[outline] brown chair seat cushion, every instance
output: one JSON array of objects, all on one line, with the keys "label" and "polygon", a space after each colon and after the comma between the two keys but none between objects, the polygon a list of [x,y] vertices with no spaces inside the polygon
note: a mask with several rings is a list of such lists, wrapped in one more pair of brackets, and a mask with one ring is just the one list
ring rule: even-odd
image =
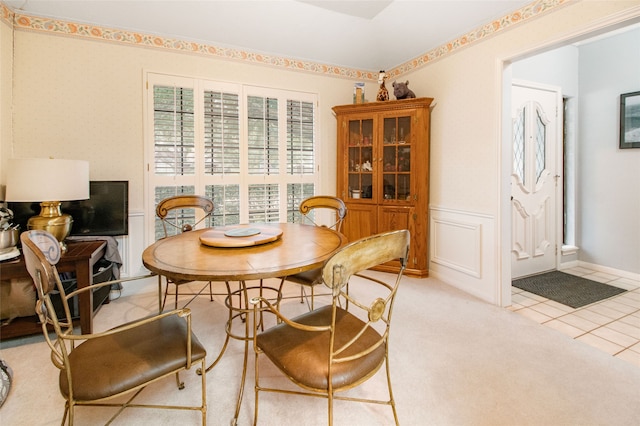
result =
[{"label": "brown chair seat cushion", "polygon": [[189,280],[168,280],[168,282],[172,284],[179,285],[186,284],[194,282],[195,281]]},{"label": "brown chair seat cushion", "polygon": [[292,275],[286,277],[287,281],[303,285],[315,285],[323,283],[321,279],[322,269],[320,268],[307,271]]},{"label": "brown chair seat cushion", "polygon": [[[257,345],[276,366],[295,381],[306,387],[319,390],[328,390],[329,346],[330,332],[308,332],[296,329],[283,322],[257,336]],[[359,382],[363,378],[368,377],[382,365],[385,355],[385,346],[381,345],[372,352],[358,359],[333,365],[333,389],[338,390]],[[363,321],[341,308],[337,308],[335,348],[339,348],[357,333],[364,325]],[[297,317],[293,321],[308,325],[328,325],[331,321],[331,306],[325,306]],[[378,332],[369,327],[359,339],[339,357],[352,355],[379,341],[381,337]]]},{"label": "brown chair seat cushion", "polygon": [[[187,326],[185,319],[172,315],[118,334],[87,340],[75,348],[68,356],[73,379],[74,399],[83,401],[99,399],[117,394],[131,389],[152,379],[186,366]],[[192,333],[192,363],[205,357],[206,351],[197,338]],[[59,384],[62,395],[67,397],[69,392],[67,376],[64,370],[59,375]]]}]

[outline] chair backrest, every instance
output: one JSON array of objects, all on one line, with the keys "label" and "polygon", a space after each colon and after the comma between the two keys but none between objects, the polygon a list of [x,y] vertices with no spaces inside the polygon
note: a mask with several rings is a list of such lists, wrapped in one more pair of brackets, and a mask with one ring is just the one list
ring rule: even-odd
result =
[{"label": "chair backrest", "polygon": [[48,232],[39,230],[32,230],[21,233],[21,240],[26,268],[38,289],[38,295],[40,296],[56,290],[56,279],[58,276],[55,266],[60,258],[61,252],[59,244],[56,238]]},{"label": "chair backrest", "polygon": [[[317,226],[326,226],[339,232],[341,231],[342,224],[347,214],[347,208],[344,202],[339,198],[331,196],[314,196],[303,200],[299,207],[300,212],[306,220]],[[331,209],[335,214],[335,221],[330,225],[320,225],[311,217],[310,213],[317,209]]]},{"label": "chair backrest", "polygon": [[[65,292],[59,276],[55,266],[60,258],[60,247],[58,242],[52,234],[41,230],[31,230],[21,233],[22,253],[26,267],[35,285],[38,297],[36,302],[35,311],[42,325],[43,334],[48,345],[52,351],[52,360],[58,368],[62,368],[67,361],[68,354],[72,347],[68,348],[58,340],[56,344],[49,336],[49,325],[53,326],[56,336],[73,334],[73,323]],[[62,321],[58,319],[57,313],[49,295],[57,290],[60,297],[60,302],[64,311],[66,320]]]},{"label": "chair backrest", "polygon": [[[353,335],[364,335],[370,327],[379,332],[379,337],[370,342],[370,347],[362,347],[358,339],[354,338],[340,347],[331,348],[333,362],[343,362],[345,356],[356,358],[364,356],[384,344],[388,336],[394,302],[397,289],[406,266],[410,240],[409,230],[398,230],[367,237],[348,244],[326,261],[322,271],[323,283],[333,291],[332,331],[336,330],[336,314],[338,306],[348,306],[348,311],[363,321],[361,330]],[[400,260],[400,268],[393,283],[388,283],[374,276],[370,273],[362,274],[365,270],[396,259]],[[357,291],[360,285],[366,286],[366,291]],[[366,300],[359,296],[366,294]]]},{"label": "chair backrest", "polygon": [[[167,224],[183,232],[189,231],[196,227],[201,222],[213,214],[214,206],[213,201],[206,197],[195,195],[180,195],[167,198],[160,201],[156,207],[156,214],[162,223],[165,237],[169,235]],[[196,221],[194,216],[193,218],[188,215],[182,214],[176,214],[175,217],[171,217],[170,212],[185,209],[201,209],[204,215]],[[184,223],[188,219],[193,219],[193,223]]]}]

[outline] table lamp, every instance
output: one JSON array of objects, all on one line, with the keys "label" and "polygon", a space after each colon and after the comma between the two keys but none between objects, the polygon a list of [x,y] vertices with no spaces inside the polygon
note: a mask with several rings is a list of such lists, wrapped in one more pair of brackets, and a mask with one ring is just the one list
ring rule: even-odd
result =
[{"label": "table lamp", "polygon": [[60,207],[62,201],[83,200],[89,198],[89,165],[87,161],[76,160],[30,158],[32,159],[9,159],[6,178],[6,201],[17,202],[40,202],[41,210],[39,215],[31,217],[28,221],[27,229],[47,230],[59,241],[62,250],[66,252],[65,238],[69,235],[73,220],[70,215],[62,213]]}]

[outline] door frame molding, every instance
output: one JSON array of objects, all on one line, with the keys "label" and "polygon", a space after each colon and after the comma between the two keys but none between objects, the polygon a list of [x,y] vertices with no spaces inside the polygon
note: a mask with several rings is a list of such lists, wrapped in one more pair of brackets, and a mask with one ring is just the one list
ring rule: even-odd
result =
[{"label": "door frame molding", "polygon": [[497,185],[499,190],[498,213],[498,235],[496,239],[499,245],[499,273],[496,285],[497,298],[502,306],[511,306],[511,297],[510,218],[510,186],[509,177],[511,172],[510,153],[506,148],[511,146],[510,140],[511,128],[510,122],[511,92],[510,87],[512,82],[511,63],[524,58],[587,39],[634,24],[640,23],[640,6],[636,6],[590,22],[575,29],[545,40],[541,43],[526,49],[512,52],[496,60],[495,87],[500,88],[497,116],[499,117],[498,128],[501,136],[497,152],[500,168]]}]

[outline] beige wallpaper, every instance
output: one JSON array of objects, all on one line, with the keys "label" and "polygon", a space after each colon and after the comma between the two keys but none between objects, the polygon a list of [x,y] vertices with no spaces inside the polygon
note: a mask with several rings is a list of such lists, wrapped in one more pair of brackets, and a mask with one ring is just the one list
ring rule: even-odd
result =
[{"label": "beige wallpaper", "polygon": [[29,32],[16,32],[16,62],[14,102],[16,131],[15,136],[15,157],[42,156],[89,160],[91,179],[125,179],[131,182],[131,210],[142,210],[143,182],[143,76],[146,71],[150,71],[305,91],[319,92],[321,164],[324,178],[322,192],[335,192],[335,120],[330,109],[333,105],[351,102],[353,81],[282,70],[275,68],[214,59],[193,55]]},{"label": "beige wallpaper", "polygon": [[12,90],[13,78],[12,74],[13,64],[13,32],[9,23],[0,19],[0,142],[0,200],[4,200],[4,188],[5,176],[3,171],[6,160],[12,156],[11,147],[12,149],[12,125],[11,118]]}]

